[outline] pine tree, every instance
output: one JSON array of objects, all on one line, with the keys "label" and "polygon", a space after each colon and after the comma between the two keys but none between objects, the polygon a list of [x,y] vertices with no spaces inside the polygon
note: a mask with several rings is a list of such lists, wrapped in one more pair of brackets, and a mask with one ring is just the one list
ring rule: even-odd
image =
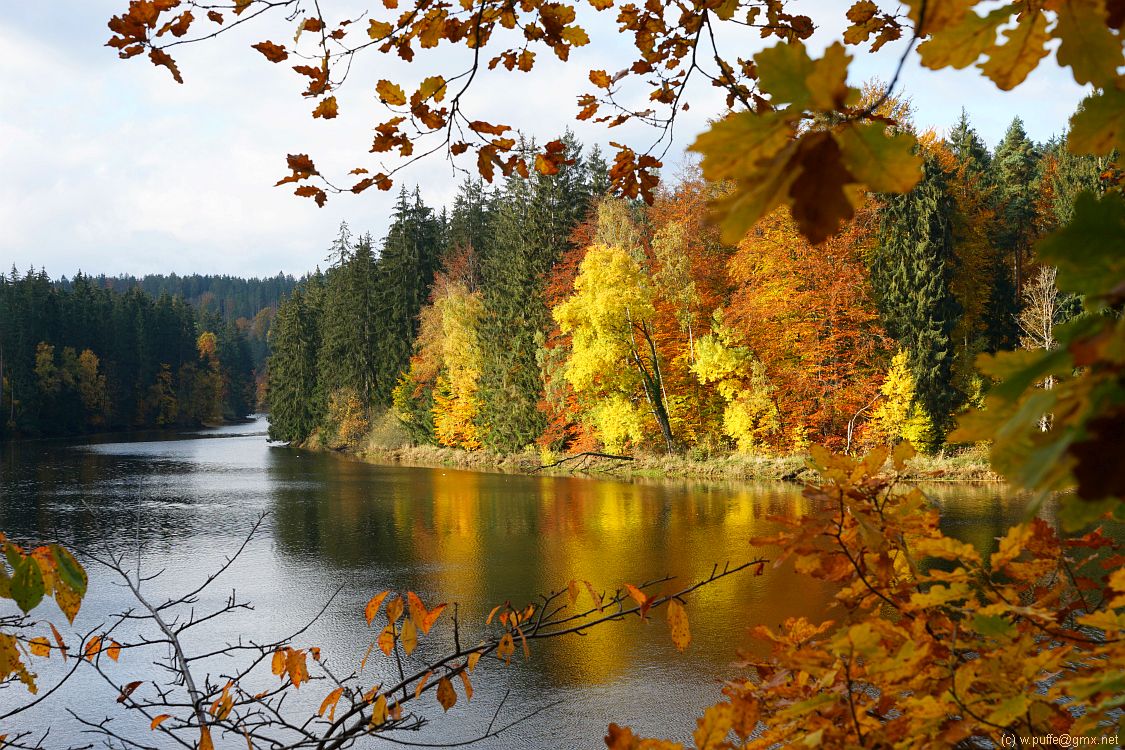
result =
[{"label": "pine tree", "polygon": [[950,281],[954,268],[953,238],[951,220],[954,210],[953,200],[947,189],[946,175],[932,155],[926,160],[923,179],[909,194],[886,197],[881,219],[880,240],[873,253],[871,275],[886,330],[906,352],[915,385],[915,397],[929,416],[940,436],[948,425],[950,416],[960,396],[950,381],[954,356],[951,336],[961,311],[950,290]]}]

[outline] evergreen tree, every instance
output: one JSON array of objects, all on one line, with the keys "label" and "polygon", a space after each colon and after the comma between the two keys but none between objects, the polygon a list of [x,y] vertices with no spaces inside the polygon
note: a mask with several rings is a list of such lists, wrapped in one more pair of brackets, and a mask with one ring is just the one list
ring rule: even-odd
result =
[{"label": "evergreen tree", "polygon": [[272,352],[269,362],[270,439],[292,442],[300,442],[308,438],[318,426],[323,415],[322,402],[318,385],[318,355],[320,340],[316,310],[308,304],[307,293],[298,288],[280,307],[270,337]]},{"label": "evergreen tree", "polygon": [[1035,235],[1037,186],[1035,177],[1040,154],[1025,132],[1022,121],[1015,117],[997,148],[992,162],[993,180],[996,186],[997,212],[997,226],[996,241],[1008,259],[1014,292],[1013,299],[1018,300],[1021,293],[1025,272]]},{"label": "evergreen tree", "polygon": [[324,397],[335,391],[345,389],[355,393],[366,408],[375,398],[379,380],[378,359],[381,334],[378,309],[379,293],[376,265],[370,236],[366,235],[354,242],[347,225],[343,224],[333,245],[330,258],[334,264],[326,274],[322,294],[319,300],[321,346],[318,368]]},{"label": "evergreen tree", "polygon": [[960,312],[957,303],[949,289],[954,263],[951,217],[955,208],[946,184],[946,175],[933,157],[927,157],[923,179],[909,194],[885,197],[885,208],[881,217],[880,240],[873,253],[871,273],[886,330],[906,352],[915,386],[915,398],[927,413],[940,437],[960,396],[950,382],[954,356],[951,336]]},{"label": "evergreen tree", "polygon": [[537,355],[552,319],[543,297],[544,277],[570,246],[569,237],[575,226],[586,217],[592,193],[590,174],[581,158],[581,147],[569,132],[564,137],[567,161],[555,175],[536,175],[526,180],[514,175],[507,180],[492,210],[491,239],[482,252],[481,271],[485,305],[480,337],[482,354],[481,421],[487,428],[485,444],[503,451],[515,450],[533,442],[543,432],[546,422],[538,406],[543,386]]},{"label": "evergreen tree", "polygon": [[418,315],[427,300],[442,249],[441,243],[443,232],[442,222],[423,202],[417,187],[411,197],[403,187],[395,205],[392,222],[376,267],[378,294],[378,318],[381,326],[379,330],[374,400],[383,405],[391,403],[391,393],[401,374],[408,369],[413,342],[418,330]]},{"label": "evergreen tree", "polygon": [[958,161],[966,165],[968,171],[974,175],[985,173],[990,168],[991,157],[986,146],[970,123],[966,110],[962,108],[960,117],[958,122],[951,131],[947,139],[951,151]]},{"label": "evergreen tree", "polygon": [[490,197],[482,179],[466,178],[461,184],[455,197],[449,219],[448,239],[446,243],[448,247],[471,247],[478,252],[486,245],[490,230]]}]

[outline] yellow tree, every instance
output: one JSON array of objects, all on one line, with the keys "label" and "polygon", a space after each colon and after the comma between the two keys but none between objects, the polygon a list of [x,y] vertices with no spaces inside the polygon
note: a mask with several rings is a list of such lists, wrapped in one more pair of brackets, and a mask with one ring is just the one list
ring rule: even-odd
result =
[{"label": "yellow tree", "polygon": [[480,291],[470,291],[464,283],[450,280],[440,291],[433,304],[441,320],[442,332],[441,350],[445,373],[439,377],[434,393],[434,419],[435,435],[441,444],[471,450],[479,449],[482,445],[480,438],[478,383],[481,372],[480,349],[478,337],[479,326],[484,309]]},{"label": "yellow tree", "polygon": [[609,450],[619,450],[627,443],[640,444],[643,440],[643,415],[646,411],[656,421],[669,453],[675,446],[666,405],[660,355],[655,342],[653,324],[656,293],[636,254],[622,245],[594,245],[588,249],[574,284],[574,294],[554,308],[553,315],[563,332],[571,335],[572,341],[564,375],[576,391],[591,400],[585,414]]}]

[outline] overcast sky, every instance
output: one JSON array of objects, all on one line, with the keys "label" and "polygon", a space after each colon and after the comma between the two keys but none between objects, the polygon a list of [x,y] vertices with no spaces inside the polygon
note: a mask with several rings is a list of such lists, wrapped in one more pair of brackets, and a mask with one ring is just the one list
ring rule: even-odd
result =
[{"label": "overcast sky", "polygon": [[[374,57],[355,70],[340,97],[340,118],[312,121],[297,78],[285,65],[273,66],[247,45],[268,37],[282,42],[292,29],[278,19],[206,44],[184,47],[177,57],[187,83],[181,86],[142,58],[121,62],[105,44],[107,19],[127,6],[127,0],[67,0],[9,3],[0,19],[0,165],[0,265],[45,266],[51,275],[192,272],[246,275],[301,274],[322,261],[341,219],[357,230],[382,236],[393,195],[372,189],[359,196],[334,196],[323,209],[272,184],[284,174],[285,153],[310,152],[323,172],[340,174],[364,162],[378,113],[373,81],[400,73],[416,80],[429,73]],[[1083,92],[1071,78],[1048,61],[1014,92],[1000,93],[975,71],[929,72],[910,64],[900,80],[915,106],[917,124],[945,131],[956,121],[963,106],[989,146],[998,142],[1012,117],[1021,116],[1031,137],[1041,141],[1060,133]],[[469,116],[520,127],[526,133],[548,141],[573,122],[576,96],[590,89],[584,74],[590,68],[617,69],[627,64],[621,38],[608,26],[590,31],[594,41],[564,65],[544,59],[532,75],[492,74],[481,79],[469,104]],[[399,182],[419,184],[430,206],[448,202],[459,179],[439,157],[400,173]],[[692,90],[692,109],[677,127],[677,139],[665,162],[674,167],[686,147],[722,103],[707,85]],[[792,6],[833,22],[824,24],[813,39],[822,45],[840,33],[843,6],[834,0],[795,0]],[[859,55],[850,82],[891,75],[895,54]],[[643,149],[654,134],[622,128],[612,138]],[[573,127],[583,143],[608,142],[608,133],[591,126]],[[327,15],[335,8],[364,6],[360,0],[321,0]],[[728,49],[755,49],[756,40],[731,38]],[[454,69],[458,61],[446,57],[428,72]]]}]

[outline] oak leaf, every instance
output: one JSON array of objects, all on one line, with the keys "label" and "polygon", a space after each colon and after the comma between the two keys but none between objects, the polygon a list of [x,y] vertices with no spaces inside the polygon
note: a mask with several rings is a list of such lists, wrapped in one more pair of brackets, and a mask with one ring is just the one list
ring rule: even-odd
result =
[{"label": "oak leaf", "polygon": [[287,59],[289,55],[284,46],[276,44],[268,40],[251,45],[252,48],[257,50],[271,62],[278,63]]},{"label": "oak leaf", "polygon": [[338,116],[338,108],[336,96],[329,96],[321,101],[312,113],[313,118],[333,119]]},{"label": "oak leaf", "polygon": [[385,104],[393,106],[398,106],[405,105],[407,100],[402,88],[397,84],[385,79],[380,79],[376,86],[376,91],[381,101]]}]

